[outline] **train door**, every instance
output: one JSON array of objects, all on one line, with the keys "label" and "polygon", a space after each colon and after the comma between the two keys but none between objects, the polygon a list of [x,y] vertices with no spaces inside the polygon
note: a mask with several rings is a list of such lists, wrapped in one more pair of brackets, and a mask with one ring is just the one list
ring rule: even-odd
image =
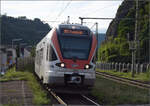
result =
[{"label": "train door", "polygon": [[40,69],[39,64],[39,50],[36,51],[35,64],[35,71],[38,76],[39,76],[39,72],[40,71],[39,67]]},{"label": "train door", "polygon": [[49,70],[49,63],[50,65],[49,60],[49,50],[50,48],[48,43],[45,51],[46,51],[46,58],[45,63],[46,61],[45,66],[45,70]]},{"label": "train door", "polygon": [[39,62],[39,67],[40,73],[39,71],[40,77],[41,79],[42,74],[43,73],[41,73],[43,69],[42,68],[42,64],[43,52],[43,48],[41,48],[39,52],[39,59],[40,57]]}]

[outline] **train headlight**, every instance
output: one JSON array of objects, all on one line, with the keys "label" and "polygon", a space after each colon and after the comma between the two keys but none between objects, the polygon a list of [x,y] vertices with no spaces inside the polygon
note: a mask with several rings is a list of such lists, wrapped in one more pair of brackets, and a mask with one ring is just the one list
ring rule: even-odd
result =
[{"label": "train headlight", "polygon": [[84,67],[84,69],[89,69],[93,67],[92,65],[88,64],[87,63]]},{"label": "train headlight", "polygon": [[66,64],[62,63],[59,65],[63,68],[66,66],[64,65]]},{"label": "train headlight", "polygon": [[56,63],[56,66],[63,68],[65,68],[65,63]]},{"label": "train headlight", "polygon": [[89,69],[90,67],[87,63],[85,66],[85,69]]}]

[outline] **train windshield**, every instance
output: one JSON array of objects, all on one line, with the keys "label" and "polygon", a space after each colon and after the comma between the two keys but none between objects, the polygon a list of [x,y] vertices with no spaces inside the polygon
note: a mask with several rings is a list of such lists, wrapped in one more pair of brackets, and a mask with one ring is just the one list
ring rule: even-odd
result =
[{"label": "train windshield", "polygon": [[60,41],[60,45],[63,57],[63,58],[68,59],[74,59],[87,60],[88,58],[91,46],[91,37],[81,37],[61,36],[59,40]]}]

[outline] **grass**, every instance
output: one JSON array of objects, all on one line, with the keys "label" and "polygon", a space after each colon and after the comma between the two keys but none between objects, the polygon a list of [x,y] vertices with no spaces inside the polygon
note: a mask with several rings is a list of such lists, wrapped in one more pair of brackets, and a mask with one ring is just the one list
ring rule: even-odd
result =
[{"label": "grass", "polygon": [[20,72],[19,70],[17,73],[14,66],[13,68],[9,69],[6,73],[5,75],[0,77],[0,82],[12,81],[17,80],[29,80],[25,77],[28,76],[29,72]]},{"label": "grass", "polygon": [[150,82],[150,70],[144,73],[135,74],[134,78],[133,76],[132,78],[132,73],[131,72],[123,73],[125,72],[120,72],[113,70],[104,70],[96,69],[96,71],[103,72],[113,75],[125,78],[129,78],[130,79],[142,81],[146,82]]},{"label": "grass", "polygon": [[1,105],[0,103],[0,106],[22,106],[22,104],[21,103],[17,103],[15,100],[13,103],[9,102],[8,104],[5,104]]},{"label": "grass", "polygon": [[150,101],[150,97],[149,92],[150,91],[141,89],[134,87],[133,87],[126,85],[120,84],[116,82],[102,78],[99,76],[97,76],[94,88],[92,90],[92,95],[96,97],[98,100],[100,104],[108,105],[125,104],[148,104]]},{"label": "grass", "polygon": [[46,104],[50,104],[50,99],[47,98],[47,95],[45,91],[44,91],[39,83],[40,82],[37,82],[36,78],[33,73],[33,65],[27,65],[23,70],[17,71],[16,72],[15,68],[13,68],[7,71],[5,75],[0,77],[0,82],[10,81],[19,80],[24,80],[28,82],[28,84],[32,91],[33,95],[33,103],[37,105]]}]

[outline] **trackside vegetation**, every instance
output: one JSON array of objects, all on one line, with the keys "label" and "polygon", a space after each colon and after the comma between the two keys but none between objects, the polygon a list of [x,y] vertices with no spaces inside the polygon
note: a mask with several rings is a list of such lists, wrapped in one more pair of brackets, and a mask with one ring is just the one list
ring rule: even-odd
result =
[{"label": "trackside vegetation", "polygon": [[21,80],[27,81],[28,86],[30,87],[33,94],[33,104],[38,105],[46,104],[50,104],[51,100],[50,102],[50,98],[49,100],[45,91],[44,91],[39,83],[38,81],[37,83],[37,80],[34,74],[33,73],[33,66],[32,64],[30,65],[24,66],[26,67],[22,70],[18,71],[15,70],[15,68],[13,68],[7,71],[5,75],[0,77],[0,82],[8,81]]},{"label": "trackside vegetation", "polygon": [[137,80],[145,82],[150,82],[150,70],[148,70],[148,71],[144,73],[139,73],[134,75],[136,76],[132,77],[132,73],[130,72],[128,72],[124,73],[126,72],[121,72],[114,70],[102,70],[98,69],[95,71],[107,73],[111,75],[115,75],[116,76],[130,79],[135,80]]},{"label": "trackside vegetation", "polygon": [[39,18],[34,18],[33,20],[29,19],[28,18],[24,16],[16,17],[8,16],[5,14],[0,16],[1,24],[4,27],[1,27],[1,44],[6,45],[12,44],[11,43],[12,39],[18,38],[22,38],[28,45],[34,45],[38,43],[51,29],[51,28],[47,23],[43,23]]},{"label": "trackside vegetation", "polygon": [[[114,19],[111,23],[107,31],[111,32],[115,32],[116,33],[108,33],[106,34],[107,40],[101,44],[101,46],[99,49],[98,55],[98,59],[99,61],[108,62],[119,62],[123,63],[123,62],[127,63],[131,63],[131,52],[129,49],[129,42],[127,41],[132,41],[134,40],[135,24],[135,13],[136,13],[134,0],[133,1],[129,0],[124,0],[122,4],[120,6],[117,12],[117,16],[119,16],[115,18],[124,18],[118,21]],[[138,20],[138,34],[139,44],[137,52],[139,53],[138,57],[137,57],[140,62],[143,63],[147,63],[149,62],[149,58],[148,58],[150,53],[148,48],[150,48],[149,45],[149,24],[150,24],[149,20],[150,2],[149,2],[145,0],[141,0],[143,1],[139,1]],[[133,5],[129,8],[128,7],[129,5]],[[131,20],[128,19],[130,18]],[[115,26],[117,27],[114,27]],[[115,31],[116,29],[116,32]],[[113,34],[115,35],[112,35]]]},{"label": "trackside vegetation", "polygon": [[92,90],[91,94],[94,96],[98,99],[99,104],[106,105],[111,105],[128,104],[135,104],[133,105],[139,104],[137,105],[142,104],[148,104],[150,103],[150,99],[149,90],[139,89],[139,88],[126,85],[120,84],[116,82],[106,79],[103,78],[97,75],[97,76],[94,88]]}]

